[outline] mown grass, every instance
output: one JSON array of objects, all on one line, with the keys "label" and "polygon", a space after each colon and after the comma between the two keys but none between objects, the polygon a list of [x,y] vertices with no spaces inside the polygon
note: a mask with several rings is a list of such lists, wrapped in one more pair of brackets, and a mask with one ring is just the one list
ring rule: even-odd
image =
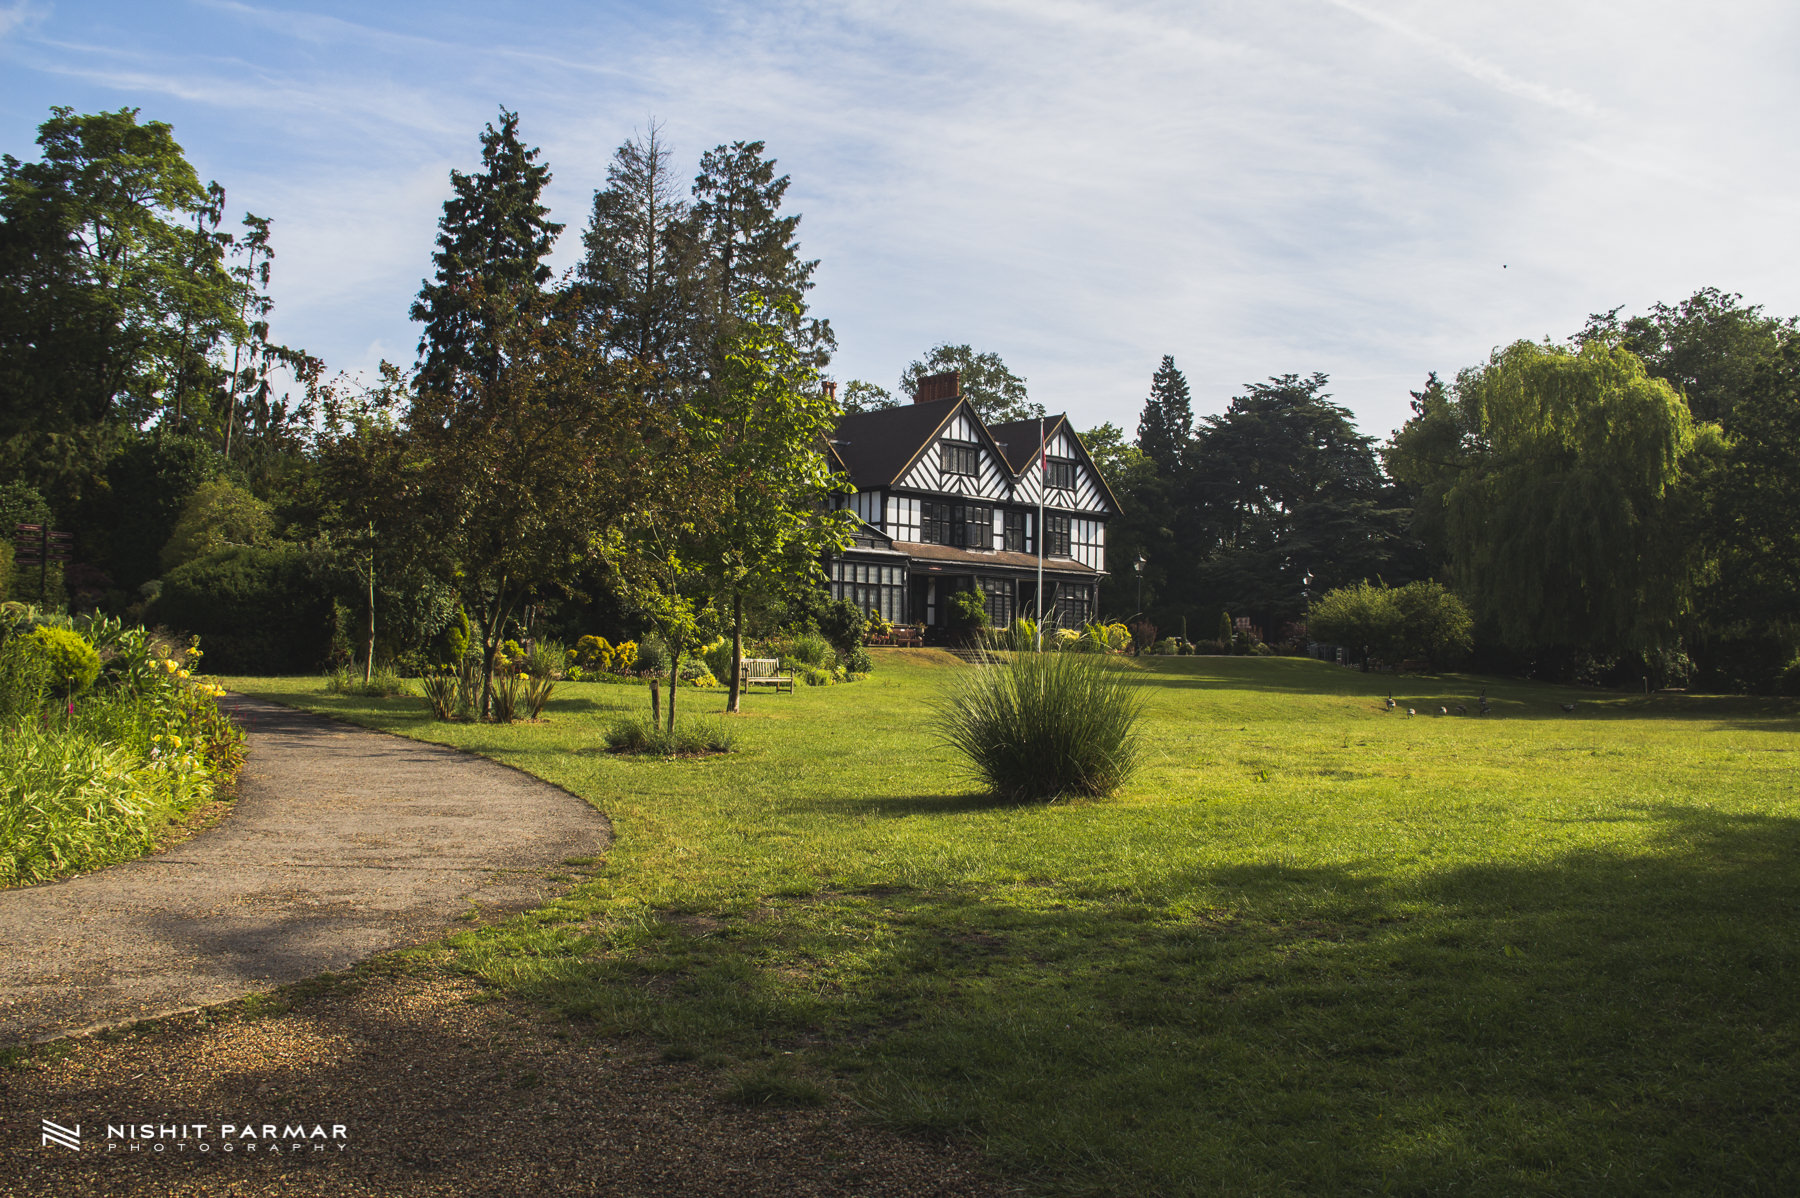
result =
[{"label": "mown grass", "polygon": [[[757,1097],[745,1079],[796,1078],[845,1091],[882,1121],[975,1135],[1002,1171],[1041,1192],[1096,1194],[1793,1192],[1800,1184],[1800,923],[1800,709],[1792,701],[1612,696],[1474,679],[1374,679],[1311,661],[1191,658],[1147,660],[1145,763],[1117,799],[1045,805],[1002,804],[984,795],[926,729],[928,705],[959,666],[935,653],[883,652],[866,683],[747,698],[737,754],[679,761],[605,754],[604,727],[644,701],[631,688],[561,685],[539,726],[433,725],[419,702],[320,695],[317,680],[235,680],[236,688],[498,757],[586,796],[613,819],[618,841],[598,875],[539,912],[453,938],[459,967],[602,1030],[652,1034],[674,1055],[718,1065],[722,1084]],[[1494,715],[1411,718],[1382,710],[1390,680],[1402,708],[1468,705],[1485,682]],[[684,691],[685,712],[716,712],[719,696]]]}]

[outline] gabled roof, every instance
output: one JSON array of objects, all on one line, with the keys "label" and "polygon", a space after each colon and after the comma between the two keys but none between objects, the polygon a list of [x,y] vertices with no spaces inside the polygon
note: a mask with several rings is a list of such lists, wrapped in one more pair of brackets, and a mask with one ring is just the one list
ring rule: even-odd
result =
[{"label": "gabled roof", "polygon": [[1041,426],[1043,441],[1038,440],[1040,423],[1036,418],[993,425],[988,432],[1000,444],[1013,467],[1014,477],[1020,477],[1037,462],[1041,447],[1054,439],[1059,431],[1066,429],[1070,438],[1077,445],[1079,455],[1098,482],[1102,491],[1115,513],[1122,510],[1104,475],[1092,458],[1074,427],[1070,425],[1065,413],[1044,418]]},{"label": "gabled roof", "polygon": [[1031,419],[986,426],[963,396],[843,415],[829,444],[830,456],[844,471],[859,491],[891,486],[902,478],[957,413],[964,409],[1016,480],[1038,461],[1038,449],[1065,428],[1114,511],[1121,511],[1119,502],[1065,415],[1046,417],[1041,424],[1044,442],[1039,441],[1040,420]]},{"label": "gabled roof", "polygon": [[833,443],[838,458],[843,462],[853,485],[861,491],[890,485],[901,477],[963,402],[960,398],[846,414],[839,421]]}]

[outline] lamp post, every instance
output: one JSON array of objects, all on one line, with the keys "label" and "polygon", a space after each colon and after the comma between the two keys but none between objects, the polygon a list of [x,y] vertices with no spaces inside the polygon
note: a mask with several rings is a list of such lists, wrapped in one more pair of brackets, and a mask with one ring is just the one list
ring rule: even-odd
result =
[{"label": "lamp post", "polygon": [[1143,573],[1147,558],[1140,553],[1136,559],[1134,567],[1137,579],[1137,614],[1142,617],[1142,597]]}]

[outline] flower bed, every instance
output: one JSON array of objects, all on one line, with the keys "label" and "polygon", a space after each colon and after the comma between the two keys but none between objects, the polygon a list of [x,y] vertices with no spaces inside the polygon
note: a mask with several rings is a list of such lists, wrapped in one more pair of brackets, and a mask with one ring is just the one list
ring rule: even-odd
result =
[{"label": "flower bed", "polygon": [[[0,759],[0,885],[25,884],[102,866],[149,851],[168,824],[227,790],[243,763],[243,737],[216,705],[224,690],[193,675],[201,653],[196,644],[181,649],[142,630],[102,617],[67,619],[14,609],[0,631]],[[83,687],[53,676],[39,646],[52,639],[32,636],[39,627],[78,635],[100,660],[99,672]]]}]

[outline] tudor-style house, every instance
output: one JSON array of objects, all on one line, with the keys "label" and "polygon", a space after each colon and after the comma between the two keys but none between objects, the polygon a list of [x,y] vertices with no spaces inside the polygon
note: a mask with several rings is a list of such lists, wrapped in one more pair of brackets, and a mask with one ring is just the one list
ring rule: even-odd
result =
[{"label": "tudor-style house", "polygon": [[[1119,505],[1065,415],[985,426],[962,394],[958,371],[925,378],[912,404],[842,416],[829,449],[832,463],[856,490],[841,501],[861,518],[852,547],[828,562],[832,594],[897,623],[924,624],[928,630],[946,627],[950,595],[962,589],[982,594],[990,624],[1001,628],[1020,616],[1044,616],[1047,627],[1078,628],[1096,615],[1098,584],[1105,571],[1105,525]],[[1041,488],[1043,528],[1038,528]]]}]

